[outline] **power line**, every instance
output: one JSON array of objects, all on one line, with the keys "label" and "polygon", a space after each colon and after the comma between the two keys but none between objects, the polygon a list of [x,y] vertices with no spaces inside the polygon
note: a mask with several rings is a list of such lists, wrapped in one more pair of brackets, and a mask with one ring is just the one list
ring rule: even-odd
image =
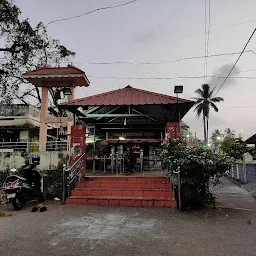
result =
[{"label": "power line", "polygon": [[[166,80],[183,79],[201,79],[205,77],[203,76],[189,76],[171,77],[119,77],[111,76],[105,77],[91,76],[87,76],[89,77],[99,79],[108,79],[125,80]],[[256,77],[239,76],[235,76],[229,77],[228,78],[224,76],[207,76],[207,78],[218,78],[223,79],[221,78],[234,79],[252,79],[252,80],[256,79]]]},{"label": "power line", "polygon": [[[256,28],[255,28],[252,33],[250,37],[244,47],[238,58],[234,64],[230,71],[224,80],[215,94],[216,97],[216,95],[225,83],[229,76],[232,72],[234,68],[238,62],[245,50],[250,41],[254,34],[256,30]],[[216,87],[215,85],[214,90]]]},{"label": "power line", "polygon": [[247,107],[251,108],[252,107],[256,107],[256,105],[243,105],[231,106],[223,105],[223,107],[230,108],[239,108],[243,107],[247,108]]},{"label": "power line", "polygon": [[46,24],[49,25],[57,22],[69,20],[82,17],[95,12],[103,10],[115,8],[127,5],[135,2],[139,0],[133,0],[125,3],[119,4],[118,4],[110,6],[107,6],[95,9],[91,11],[78,15],[65,18],[54,20]]},{"label": "power line", "polygon": [[[201,59],[206,57],[204,56],[190,56],[192,57],[187,57],[181,58],[174,60],[163,60],[154,62],[150,61],[143,62],[135,61],[122,61],[104,62],[85,62],[83,61],[79,63],[85,63],[95,65],[110,65],[123,64],[127,64],[146,65],[154,65],[170,63],[183,61],[195,59]],[[242,53],[240,52],[232,52],[230,53],[213,54],[208,56],[209,57],[219,57],[223,56],[236,55]],[[252,50],[246,50],[248,51],[244,51],[244,53],[251,53],[255,55],[256,53]]]},{"label": "power line", "polygon": [[[183,61],[197,59],[201,59],[206,57],[204,56],[190,56],[192,57],[187,57],[181,58],[174,60],[169,60],[151,61],[139,62],[141,61],[122,61],[102,62],[98,62],[78,61],[62,61],[59,63],[84,63],[94,65],[114,65],[118,64],[141,65],[156,65],[170,63],[178,62]],[[217,57],[228,56],[240,54],[242,52],[229,52],[231,53],[227,53],[213,54],[208,56],[208,58]],[[253,50],[246,50],[248,51],[244,51],[244,53],[250,53],[256,55],[256,51],[255,53]],[[7,61],[12,59],[11,58],[0,58]]]}]

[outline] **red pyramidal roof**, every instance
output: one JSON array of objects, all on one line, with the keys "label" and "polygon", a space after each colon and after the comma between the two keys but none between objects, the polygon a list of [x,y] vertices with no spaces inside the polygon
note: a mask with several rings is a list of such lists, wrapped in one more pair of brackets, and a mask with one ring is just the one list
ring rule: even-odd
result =
[{"label": "red pyramidal roof", "polygon": [[44,86],[53,87],[66,87],[85,86],[89,86],[90,83],[88,79],[85,74],[85,72],[75,67],[71,66],[66,66],[68,67],[41,67],[35,70],[27,72],[23,74],[24,78],[28,80],[30,82],[40,87],[44,84]]},{"label": "red pyramidal roof", "polygon": [[[136,105],[159,104],[172,104],[176,103],[176,97],[166,95],[152,92],[130,87],[132,86],[127,86],[121,89],[111,91],[104,93],[91,96],[85,98],[77,99],[73,101],[64,103],[66,105],[76,105],[80,106],[87,105],[95,106],[110,105]],[[192,103],[194,102],[189,100],[178,98],[179,103],[184,103],[188,102]]]},{"label": "red pyramidal roof", "polygon": [[37,75],[63,75],[80,74],[85,74],[84,71],[81,70],[77,68],[72,66],[67,66],[69,67],[41,67],[35,70],[28,72],[24,73],[24,76]]}]

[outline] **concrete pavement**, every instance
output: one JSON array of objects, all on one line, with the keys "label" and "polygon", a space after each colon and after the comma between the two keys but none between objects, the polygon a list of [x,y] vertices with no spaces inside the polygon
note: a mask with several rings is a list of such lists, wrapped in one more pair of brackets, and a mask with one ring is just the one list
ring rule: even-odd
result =
[{"label": "concrete pavement", "polygon": [[232,208],[243,208],[247,211],[221,208],[209,209],[187,212],[179,212],[175,209],[165,208],[143,208],[77,205],[62,205],[48,201],[48,211],[42,213],[38,212],[32,213],[31,209],[33,205],[26,206],[23,210],[15,212],[11,206],[0,205],[0,210],[7,209],[13,216],[0,218],[0,255],[11,256],[17,255],[36,256],[58,256],[83,256],[156,256],[160,255],[183,256],[227,256],[231,255],[242,256],[256,256],[256,210],[255,199],[245,190],[227,179],[223,179],[221,186],[212,187],[217,198],[217,206]]},{"label": "concrete pavement", "polygon": [[236,184],[231,180],[227,178],[221,178],[221,184],[220,184],[216,186],[212,186],[211,189],[214,194],[216,197],[216,205],[219,206],[227,208],[239,208],[243,209],[254,210],[256,211],[256,201],[254,197],[252,196],[250,192]]},{"label": "concrete pavement", "polygon": [[11,256],[17,255],[36,256],[56,256],[78,256],[82,255],[91,256],[157,256],[161,255],[184,256],[190,256],[194,255],[201,256],[225,256],[233,255],[254,256],[256,251],[256,212],[238,211],[227,209],[204,210],[193,212],[181,213],[174,209],[160,208],[143,208],[100,206],[72,205],[62,206],[48,203],[48,211],[43,213],[37,212],[30,212],[32,206],[27,207],[21,211],[13,212],[13,217],[0,218],[0,255]]}]

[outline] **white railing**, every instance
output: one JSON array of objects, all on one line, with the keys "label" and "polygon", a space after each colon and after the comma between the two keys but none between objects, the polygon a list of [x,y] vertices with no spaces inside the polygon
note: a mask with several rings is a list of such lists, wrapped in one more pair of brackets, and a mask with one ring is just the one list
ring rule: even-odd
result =
[{"label": "white railing", "polygon": [[[38,152],[39,150],[39,146],[43,143],[37,142],[19,142],[21,141],[13,142],[1,142],[0,140],[0,153],[10,152],[28,152],[26,153],[34,152]],[[49,141],[43,144],[45,144],[46,151],[69,151],[69,145],[68,141],[64,140],[62,141]]]}]

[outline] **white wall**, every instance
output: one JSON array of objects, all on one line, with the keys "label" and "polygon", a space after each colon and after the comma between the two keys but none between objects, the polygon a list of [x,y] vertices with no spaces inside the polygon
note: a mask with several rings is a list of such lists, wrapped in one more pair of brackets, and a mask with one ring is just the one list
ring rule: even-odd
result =
[{"label": "white wall", "polygon": [[[60,152],[50,151],[48,152],[41,152],[39,153],[40,157],[40,164],[38,167],[39,170],[51,170],[56,168],[60,162],[68,156],[68,152]],[[6,153],[1,153],[0,151],[0,171],[4,171],[13,168],[18,168],[22,167],[25,163],[26,156],[21,154],[20,152]],[[30,155],[29,154],[28,158],[32,156]]]}]

